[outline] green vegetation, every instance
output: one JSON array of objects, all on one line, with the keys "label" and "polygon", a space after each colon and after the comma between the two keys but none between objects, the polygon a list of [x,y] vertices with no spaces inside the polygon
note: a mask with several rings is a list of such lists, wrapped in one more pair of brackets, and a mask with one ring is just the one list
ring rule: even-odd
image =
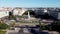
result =
[{"label": "green vegetation", "polygon": [[30,15],[35,15],[35,12],[31,10],[29,10],[27,10],[23,15],[27,15],[28,13],[28,11],[30,12]]},{"label": "green vegetation", "polygon": [[15,23],[10,23],[9,25],[10,27],[14,27],[15,25]]},{"label": "green vegetation", "polygon": [[37,21],[22,21],[19,23],[40,23]]},{"label": "green vegetation", "polygon": [[45,25],[43,23],[39,23],[40,27],[40,29],[44,30],[45,29]]},{"label": "green vegetation", "polygon": [[39,23],[16,23],[16,25],[39,25]]},{"label": "green vegetation", "polygon": [[15,19],[17,17],[15,16],[9,16],[9,20]]},{"label": "green vegetation", "polygon": [[60,21],[55,21],[57,22],[54,22],[48,25],[40,24],[41,29],[44,30],[55,31],[60,31]]},{"label": "green vegetation", "polygon": [[8,25],[4,23],[0,23],[0,29],[7,29],[8,27]]},{"label": "green vegetation", "polygon": [[6,32],[7,31],[0,30],[0,34],[5,34]]},{"label": "green vegetation", "polygon": [[3,22],[4,21],[0,21],[0,34],[5,34],[6,32],[7,27],[8,29],[8,25]]},{"label": "green vegetation", "polygon": [[16,30],[12,27],[10,27],[9,30]]},{"label": "green vegetation", "polygon": [[59,31],[60,31],[60,21],[56,21],[58,22],[51,23],[50,25],[46,25],[46,27],[48,30]]}]

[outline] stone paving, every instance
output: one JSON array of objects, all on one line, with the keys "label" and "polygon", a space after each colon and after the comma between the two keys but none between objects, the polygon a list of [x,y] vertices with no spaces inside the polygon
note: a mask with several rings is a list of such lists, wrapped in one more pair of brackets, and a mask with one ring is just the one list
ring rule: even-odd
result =
[{"label": "stone paving", "polygon": [[27,27],[29,28],[19,27],[21,28],[15,28],[15,30],[7,30],[6,34],[59,34],[59,32],[53,31],[41,30],[39,32],[39,28],[31,28]]},{"label": "stone paving", "polygon": [[31,34],[27,28],[20,28],[20,30],[9,30],[5,33],[8,34]]}]

